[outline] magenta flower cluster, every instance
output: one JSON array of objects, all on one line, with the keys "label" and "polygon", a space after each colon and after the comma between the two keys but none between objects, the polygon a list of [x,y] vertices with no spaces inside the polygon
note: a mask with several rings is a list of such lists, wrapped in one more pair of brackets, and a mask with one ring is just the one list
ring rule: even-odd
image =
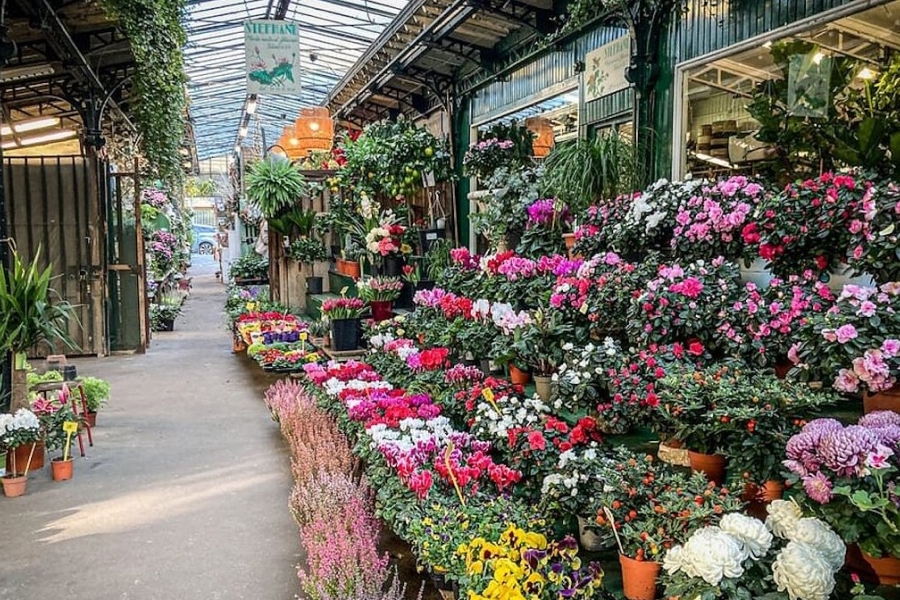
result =
[{"label": "magenta flower cluster", "polygon": [[167,195],[163,191],[156,189],[146,189],[142,191],[141,198],[141,202],[142,204],[151,206],[157,209],[161,209],[166,206],[169,202]]},{"label": "magenta flower cluster", "polygon": [[541,199],[534,202],[527,207],[528,219],[528,227],[543,226],[553,226],[563,223],[568,223],[571,219],[570,211],[566,205],[558,206],[557,201],[552,199]]}]

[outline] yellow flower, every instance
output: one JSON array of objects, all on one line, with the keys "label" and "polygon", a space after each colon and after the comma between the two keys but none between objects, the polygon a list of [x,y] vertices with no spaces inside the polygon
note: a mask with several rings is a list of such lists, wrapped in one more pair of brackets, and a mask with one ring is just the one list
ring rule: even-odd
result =
[{"label": "yellow flower", "polygon": [[484,569],[484,563],[481,561],[475,561],[470,563],[467,569],[468,574],[477,574],[479,575],[483,573]]},{"label": "yellow flower", "polygon": [[410,254],[412,251],[411,245],[405,243],[401,245],[401,253],[406,254]]},{"label": "yellow flower", "polygon": [[538,573],[532,573],[526,580],[523,585],[526,592],[533,595],[540,595],[546,580]]},{"label": "yellow flower", "polygon": [[541,550],[545,549],[547,545],[547,541],[545,536],[539,533],[533,532],[528,532],[524,534],[524,542],[528,547],[537,549]]}]

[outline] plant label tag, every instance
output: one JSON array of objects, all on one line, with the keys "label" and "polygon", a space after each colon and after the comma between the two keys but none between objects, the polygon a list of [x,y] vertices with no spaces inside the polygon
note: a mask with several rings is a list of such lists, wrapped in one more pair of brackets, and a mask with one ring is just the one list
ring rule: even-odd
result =
[{"label": "plant label tag", "polygon": [[299,335],[299,339],[304,342],[308,339],[308,335],[307,332],[301,332]]},{"label": "plant label tag", "polygon": [[63,424],[63,431],[67,433],[73,433],[71,434],[77,433],[78,429],[78,423],[73,421],[65,421]]},{"label": "plant label tag", "polygon": [[340,296],[344,297],[349,289],[347,285],[340,290]]},{"label": "plant label tag", "polygon": [[493,391],[489,388],[485,388],[482,392],[482,395],[489,403],[494,401],[494,395]]},{"label": "plant label tag", "polygon": [[588,310],[588,306],[587,302],[586,302],[582,304],[579,310],[580,313],[583,314],[587,314]]}]

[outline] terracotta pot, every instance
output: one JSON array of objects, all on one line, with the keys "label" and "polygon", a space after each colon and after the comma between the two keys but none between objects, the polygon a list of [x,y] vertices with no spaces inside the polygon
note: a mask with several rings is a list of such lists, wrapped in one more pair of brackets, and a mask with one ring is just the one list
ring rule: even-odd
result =
[{"label": "terracotta pot", "polygon": [[[30,471],[38,470],[44,467],[45,461],[45,449],[44,442],[41,440],[34,444],[34,452],[31,458],[30,466],[28,466],[28,461],[32,451],[32,444],[26,444],[9,451],[6,458],[7,472],[12,473],[13,465],[19,473],[24,473],[26,468]],[[13,454],[15,454],[15,458],[13,460]]]},{"label": "terracotta pot", "polygon": [[541,400],[548,403],[552,393],[552,380],[551,376],[535,375],[533,377],[537,393]]},{"label": "terracotta pot", "polygon": [[619,560],[621,567],[624,596],[629,600],[653,600],[656,596],[656,582],[661,569],[661,564],[653,561],[639,561],[619,554]]},{"label": "terracotta pot", "polygon": [[5,476],[1,478],[4,494],[7,497],[17,497],[25,494],[27,485],[27,477],[23,476],[15,477],[9,476]]},{"label": "terracotta pot", "polygon": [[521,370],[514,365],[510,364],[509,369],[511,382],[514,384],[527,385],[531,380],[531,375],[529,372]]},{"label": "terracotta pot", "polygon": [[579,541],[580,546],[586,551],[591,552],[596,552],[602,550],[604,546],[602,537],[596,533],[593,529],[588,528],[588,521],[579,515],[577,518],[578,523]]},{"label": "terracotta pot", "polygon": [[895,386],[887,390],[874,393],[865,392],[863,396],[864,409],[864,413],[868,414],[875,411],[886,410],[900,413],[900,386]]},{"label": "terracotta pot", "polygon": [[393,318],[393,301],[371,301],[370,304],[373,320],[379,322]]},{"label": "terracotta pot", "polygon": [[354,279],[359,279],[361,271],[359,262],[340,259],[338,261],[338,271],[339,273],[350,277]]},{"label": "terracotta pot", "polygon": [[776,500],[782,499],[785,487],[783,482],[778,480],[767,480],[759,489],[758,493],[761,500],[767,503],[770,503]]},{"label": "terracotta pot", "polygon": [[243,339],[239,338],[233,338],[232,353],[240,353],[245,352],[247,348],[247,344]]},{"label": "terracotta pot", "polygon": [[848,570],[859,575],[860,579],[866,582],[884,585],[900,585],[900,557],[889,557],[875,558],[862,551],[857,544],[848,545],[845,561],[845,565]]},{"label": "terracotta pot", "polygon": [[574,233],[566,233],[562,235],[570,261],[573,257],[572,250],[574,246],[576,241]]},{"label": "terracotta pot", "polygon": [[89,411],[84,414],[84,420],[88,427],[92,428],[96,427],[97,413],[96,411]]},{"label": "terracotta pot", "polygon": [[74,461],[71,457],[63,461],[62,457],[58,457],[51,460],[51,465],[52,479],[55,481],[63,481],[71,479],[73,474],[73,467]]},{"label": "terracotta pot", "polygon": [[787,375],[790,370],[795,365],[789,360],[780,360],[775,364],[774,369],[777,378],[782,380],[786,379]]},{"label": "terracotta pot", "polygon": [[726,459],[723,455],[713,454],[713,455],[696,452],[689,450],[688,452],[690,463],[692,470],[704,473],[708,480],[712,481],[719,485],[724,481]]},{"label": "terracotta pot", "polygon": [[425,334],[423,333],[419,333],[417,337],[419,345],[423,347],[425,346]]}]

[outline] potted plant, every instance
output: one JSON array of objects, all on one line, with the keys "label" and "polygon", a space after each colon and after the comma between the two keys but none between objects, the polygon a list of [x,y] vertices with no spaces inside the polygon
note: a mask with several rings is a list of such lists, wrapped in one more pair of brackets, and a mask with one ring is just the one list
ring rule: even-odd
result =
[{"label": "potted plant", "polygon": [[389,218],[368,231],[365,236],[366,250],[381,262],[381,274],[390,277],[400,277],[402,273],[402,268],[405,263],[405,257],[412,253],[412,247],[403,240],[407,228],[397,223],[392,223]]},{"label": "potted plant", "polygon": [[336,299],[330,299],[323,302],[321,309],[323,315],[328,318],[331,326],[332,349],[336,351],[347,351],[356,350],[359,344],[360,318],[365,307],[364,303],[361,299],[341,297]]},{"label": "potted plant", "polygon": [[900,201],[900,185],[894,182],[876,181],[858,207],[856,213],[848,226],[851,236],[847,261],[857,275],[867,274],[872,276],[877,284],[900,281],[900,264],[896,252],[900,242],[900,214],[896,209]]},{"label": "potted plant", "polygon": [[308,264],[310,268],[310,275],[306,279],[308,294],[321,294],[323,290],[323,278],[315,276],[315,263],[319,261],[324,261],[328,259],[328,252],[324,244],[321,240],[312,237],[302,236],[292,241],[287,255],[292,259],[302,264]]},{"label": "potted plant", "polygon": [[563,340],[567,339],[572,333],[572,327],[556,312],[539,309],[531,313],[508,313],[501,318],[499,324],[506,335],[512,337],[504,360],[519,369],[526,368],[533,374],[538,394],[545,401],[549,400],[552,389],[552,377],[557,367],[564,362]]},{"label": "potted plant", "polygon": [[359,297],[370,304],[373,319],[378,322],[390,319],[393,315],[393,302],[399,297],[404,283],[395,277],[377,276],[362,279],[358,282],[357,287]]},{"label": "potted plant", "polygon": [[299,169],[289,161],[268,157],[251,165],[246,179],[246,193],[248,198],[260,211],[265,218],[277,217],[296,203],[307,191],[306,181]]},{"label": "potted plant", "polygon": [[897,503],[896,491],[900,485],[900,454],[897,450],[900,439],[900,415],[890,411],[877,411],[861,417],[856,425],[846,426],[833,418],[816,419],[807,423],[799,433],[789,439],[786,449],[786,466],[805,506],[831,526],[850,547],[848,558],[851,569],[872,582],[893,585],[900,584],[900,507]]},{"label": "potted plant", "polygon": [[319,348],[330,346],[330,334],[331,328],[329,320],[323,317],[317,320],[309,322],[308,329],[312,344]]},{"label": "potted plant", "polygon": [[174,331],[174,320],[182,313],[181,303],[181,299],[173,296],[163,296],[159,298],[159,302],[150,304],[150,322],[152,331]]},{"label": "potted plant", "polygon": [[765,522],[739,513],[724,514],[718,524],[698,529],[683,543],[669,549],[665,554],[660,582],[667,598],[715,598],[725,600],[741,600],[749,598],[812,600],[831,597],[835,586],[835,573],[843,566],[845,549],[841,540],[825,523],[814,518],[803,518],[799,508],[790,502],[778,500],[771,507],[770,515]]},{"label": "potted plant", "polygon": [[268,258],[254,252],[250,252],[231,263],[229,271],[229,278],[237,285],[256,285],[268,283],[269,262]]},{"label": "potted plant", "polygon": [[41,252],[39,248],[30,264],[26,265],[17,251],[12,247],[10,269],[0,269],[0,353],[12,352],[14,356],[11,411],[28,405],[26,361],[26,351],[42,343],[52,344],[59,341],[72,348],[76,346],[69,334],[70,319],[74,318],[73,306],[66,301],[58,298],[58,294],[51,288],[52,266],[42,270],[38,268]]},{"label": "potted plant", "polygon": [[32,403],[32,410],[41,423],[42,435],[47,449],[51,451],[58,450],[62,451],[62,455],[54,457],[50,460],[52,476],[55,481],[62,481],[72,478],[73,460],[69,455],[72,434],[77,432],[78,425],[76,416],[70,404],[70,397],[71,391],[65,385],[56,395],[47,397],[39,397]]},{"label": "potted plant", "polygon": [[85,419],[90,427],[95,427],[97,414],[106,404],[110,397],[111,386],[108,381],[99,378],[86,376],[78,378],[84,392],[87,406],[87,411]]},{"label": "potted plant", "polygon": [[[27,483],[27,478],[36,444],[41,437],[41,423],[37,416],[30,410],[26,408],[20,408],[13,414],[0,414],[0,448],[9,452],[7,460],[7,472],[2,479],[4,494],[8,497],[15,497],[25,494]],[[15,450],[23,446],[30,446],[30,452],[24,465],[17,460]]]},{"label": "potted plant", "polygon": [[356,280],[360,279],[361,271],[360,261],[365,254],[365,250],[356,241],[350,240],[343,249],[341,258],[338,262],[338,269],[341,274],[348,276]]},{"label": "potted plant", "polygon": [[887,283],[878,288],[846,285],[834,305],[826,312],[811,315],[807,324],[799,330],[797,337],[799,345],[793,348],[790,357],[798,366],[799,375],[804,379],[823,380],[840,392],[850,394],[864,392],[864,411],[887,410],[900,411],[900,395],[895,384],[900,372],[900,283]]}]

